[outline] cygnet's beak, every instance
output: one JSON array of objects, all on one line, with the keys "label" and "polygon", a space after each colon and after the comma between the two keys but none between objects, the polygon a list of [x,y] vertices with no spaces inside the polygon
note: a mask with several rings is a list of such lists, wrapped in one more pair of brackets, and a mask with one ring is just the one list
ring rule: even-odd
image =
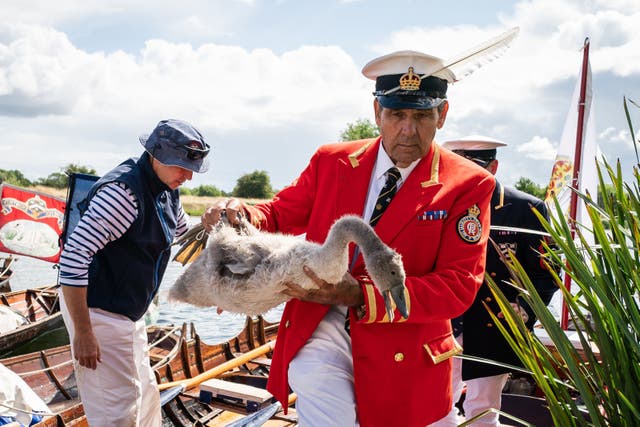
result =
[{"label": "cygnet's beak", "polygon": [[404,286],[395,286],[388,290],[383,293],[386,309],[387,314],[389,319],[393,319],[394,308],[397,308],[400,313],[404,319],[407,319],[409,315],[409,310],[408,312],[404,290],[405,292]]}]

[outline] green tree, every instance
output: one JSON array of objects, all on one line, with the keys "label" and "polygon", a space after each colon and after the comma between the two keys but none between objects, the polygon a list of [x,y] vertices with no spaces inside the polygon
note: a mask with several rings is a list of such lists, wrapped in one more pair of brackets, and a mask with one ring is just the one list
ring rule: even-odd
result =
[{"label": "green tree", "polygon": [[73,173],[81,173],[95,175],[97,170],[88,167],[75,164],[69,164],[61,169],[61,172],[54,172],[49,175],[45,178],[38,179],[37,184],[50,187],[57,188],[66,188],[68,184],[68,177]]},{"label": "green tree", "polygon": [[54,172],[50,174],[45,178],[38,178],[37,184],[44,186],[56,188],[65,188],[68,184],[68,176],[63,172]]},{"label": "green tree", "polygon": [[193,195],[204,197],[220,197],[224,195],[222,191],[216,187],[212,185],[201,185],[193,190]]},{"label": "green tree", "polygon": [[546,187],[542,187],[537,184],[530,179],[525,177],[520,177],[516,183],[515,188],[521,191],[525,192],[534,196],[540,199],[544,200],[546,193]]},{"label": "green tree", "polygon": [[340,137],[340,141],[351,141],[360,139],[371,138],[379,136],[379,131],[376,125],[372,123],[367,119],[359,119],[352,123],[347,123],[347,127],[341,132]]},{"label": "green tree", "polygon": [[96,174],[96,170],[92,168],[75,164],[68,164],[67,166],[63,168],[64,172],[68,175],[72,174],[73,173],[81,173],[94,175]]},{"label": "green tree", "polygon": [[[597,198],[597,205],[600,207],[604,207],[605,203],[604,199],[605,197],[610,199],[616,196],[616,189],[613,185],[609,184],[605,184],[603,189],[598,186]],[[623,194],[627,195],[628,191],[625,189]]]},{"label": "green tree", "polygon": [[25,177],[23,175],[20,171],[16,170],[8,170],[0,169],[0,183],[7,182],[5,183],[11,184],[22,187],[28,187],[33,185],[33,183]]},{"label": "green tree", "polygon": [[270,179],[266,171],[254,171],[253,173],[242,175],[237,181],[236,185],[231,194],[236,197],[249,198],[271,198],[274,194],[274,192],[270,182]]}]

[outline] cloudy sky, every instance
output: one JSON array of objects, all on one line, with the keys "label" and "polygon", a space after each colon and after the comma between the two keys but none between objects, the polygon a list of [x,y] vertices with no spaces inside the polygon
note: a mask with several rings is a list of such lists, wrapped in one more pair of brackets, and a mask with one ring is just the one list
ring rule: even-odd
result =
[{"label": "cloudy sky", "polygon": [[[188,185],[212,184],[226,191],[232,190],[238,177],[256,170],[267,170],[275,188],[282,188],[298,175],[317,146],[337,140],[347,124],[361,118],[372,120],[372,83],[359,73],[369,59],[398,50],[413,49],[448,59],[514,26],[520,27],[519,35],[505,55],[456,83],[449,89],[450,109],[445,127],[436,136],[441,141],[476,133],[495,137],[510,144],[500,152],[499,179],[510,185],[523,175],[542,185],[547,183],[581,62],[581,50],[585,37],[590,37],[598,144],[609,161],[620,158],[629,172],[636,161],[622,106],[623,95],[640,102],[640,3],[636,0],[532,0],[526,1],[334,0],[312,1],[288,0],[139,0],[1,0],[0,5],[0,169],[16,169],[32,180],[57,172],[69,162],[91,167],[103,174],[126,157],[141,153],[138,135],[150,132],[160,119],[180,117],[197,125],[213,147],[212,168]],[[639,128],[640,111],[632,106],[631,112]]]}]

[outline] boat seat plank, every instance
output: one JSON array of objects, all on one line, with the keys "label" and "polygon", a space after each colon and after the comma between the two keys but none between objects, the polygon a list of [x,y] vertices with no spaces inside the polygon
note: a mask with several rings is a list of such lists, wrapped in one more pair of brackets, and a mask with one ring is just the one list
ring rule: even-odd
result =
[{"label": "boat seat plank", "polygon": [[200,384],[200,392],[208,392],[215,396],[222,396],[260,403],[270,400],[273,396],[266,390],[248,385],[217,379],[210,379]]},{"label": "boat seat plank", "polygon": [[251,360],[253,361],[250,362],[253,363],[269,367],[271,366],[272,359],[270,358],[265,357],[262,357]]}]

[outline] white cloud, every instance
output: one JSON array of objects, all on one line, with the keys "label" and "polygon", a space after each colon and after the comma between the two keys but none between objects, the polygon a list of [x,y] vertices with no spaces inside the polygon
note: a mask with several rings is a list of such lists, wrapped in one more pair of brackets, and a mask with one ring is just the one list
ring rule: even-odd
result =
[{"label": "white cloud", "polygon": [[535,160],[553,160],[555,157],[557,149],[553,145],[546,137],[535,136],[532,140],[520,145],[516,148],[516,152],[524,154],[527,158]]},{"label": "white cloud", "polygon": [[81,98],[90,90],[89,84],[94,74],[98,55],[88,55],[73,47],[65,35],[49,28],[16,24],[0,24],[0,50],[3,54],[0,58],[0,113],[11,116],[36,116],[44,114],[65,114],[70,112]]},{"label": "white cloud", "polygon": [[[140,133],[149,132],[158,120],[169,117],[181,118],[192,122],[214,141],[214,155],[240,159],[257,149],[228,144],[223,138],[238,138],[238,132],[254,133],[251,144],[270,144],[260,139],[267,129],[279,129],[276,138],[282,140],[286,130],[298,127],[316,131],[318,140],[304,138],[288,152],[302,151],[299,162],[308,156],[312,147],[336,139],[347,120],[369,115],[371,108],[370,83],[364,80],[349,55],[336,46],[304,46],[278,55],[268,49],[246,50],[240,47],[209,44],[197,46],[160,40],[149,40],[137,55],[122,52],[90,54],[74,47],[62,32],[39,26],[14,26],[4,24],[0,29],[0,97],[0,128],[8,126],[5,143],[13,149],[9,158],[3,156],[3,168],[22,168],[23,159],[32,158],[26,175],[32,178],[43,177],[69,163],[88,165],[103,173],[127,155],[137,155],[141,149],[135,140]],[[277,165],[277,158],[287,158],[288,153],[279,153],[262,164],[275,163],[269,168],[275,185],[280,187],[292,180],[294,172]],[[38,122],[30,125],[10,121],[10,117],[37,117]],[[261,160],[290,142],[282,141],[273,146],[274,151],[264,153]],[[35,160],[34,153],[50,153]],[[216,146],[228,150],[223,154]]]},{"label": "white cloud", "polygon": [[614,127],[608,127],[598,135],[598,139],[601,145],[608,145],[609,143],[616,144],[623,144],[629,148],[633,148],[633,144],[630,132],[628,130],[624,129],[621,130]]},{"label": "white cloud", "polygon": [[0,107],[6,115],[26,115],[79,113],[98,109],[104,114],[118,114],[132,108],[132,100],[150,116],[171,112],[185,114],[213,124],[222,129],[257,126],[276,126],[284,122],[298,121],[339,105],[352,104],[364,91],[366,85],[350,57],[339,47],[302,47],[279,56],[267,49],[248,51],[238,47],[204,44],[198,47],[159,40],[149,40],[139,56],[118,52],[110,54],[88,54],[73,47],[64,34],[51,29],[33,26],[3,26],[2,48],[5,60],[0,63]]},{"label": "white cloud", "polygon": [[[287,183],[301,170],[313,148],[335,139],[347,122],[371,117],[372,84],[360,75],[361,64],[354,63],[357,48],[328,45],[319,33],[308,46],[288,39],[288,28],[281,28],[283,44],[250,50],[239,43],[211,42],[247,32],[258,38],[259,30],[242,24],[266,10],[264,3],[253,0],[222,1],[186,0],[179,3],[157,0],[151,10],[148,2],[86,0],[3,0],[2,13],[17,22],[30,22],[34,25],[0,24],[0,131],[3,135],[2,168],[19,168],[32,177],[44,176],[71,162],[94,166],[101,174],[127,155],[138,154],[137,134],[149,131],[161,118],[174,117],[190,120],[214,143],[212,173],[198,179],[231,189],[239,171],[267,170],[278,188]],[[449,58],[512,27],[520,26],[520,34],[503,56],[450,87],[451,111],[438,140],[480,132],[509,142],[501,157],[501,172],[510,177],[531,176],[537,183],[547,179],[555,151],[550,141],[558,140],[581,59],[580,49],[585,36],[592,36],[591,59],[595,82],[601,76],[631,82],[640,81],[640,38],[636,33],[640,12],[637,0],[578,1],[534,0],[515,4],[509,13],[502,12],[488,24],[407,27],[393,32],[373,31],[369,53],[386,54],[393,50],[414,49]],[[147,28],[141,41],[95,53],[71,42],[94,23],[121,30]],[[624,125],[599,116],[597,121],[615,129],[605,136],[612,141],[624,140]],[[618,142],[605,148],[622,152],[630,146]],[[362,1],[341,9],[370,8]],[[354,23],[354,32],[372,29],[370,23],[361,28]],[[304,22],[298,14],[289,22]],[[77,34],[68,31],[70,21]],[[46,151],[47,156],[33,156]]]}]

